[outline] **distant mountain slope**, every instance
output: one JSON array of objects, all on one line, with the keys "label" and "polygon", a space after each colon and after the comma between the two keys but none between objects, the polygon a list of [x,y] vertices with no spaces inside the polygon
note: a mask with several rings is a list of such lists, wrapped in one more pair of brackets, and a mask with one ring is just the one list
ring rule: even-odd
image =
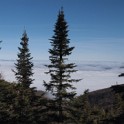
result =
[{"label": "distant mountain slope", "polygon": [[115,93],[112,88],[105,88],[107,89],[103,89],[95,91],[89,93],[89,99],[92,106],[97,105],[100,107],[106,107],[104,108],[108,107],[107,108],[112,106],[114,102],[115,98],[115,96],[114,98]]},{"label": "distant mountain slope", "polygon": [[112,107],[115,102],[115,98],[116,100],[115,95],[117,93],[122,93],[124,96],[124,84],[120,84],[122,85],[114,85],[109,88],[107,88],[99,90],[94,91],[89,93],[89,100],[91,105],[99,105],[97,106],[102,107],[107,108]]},{"label": "distant mountain slope", "polygon": [[89,102],[91,106],[92,108],[92,106],[96,106],[100,109],[104,109],[108,114],[109,112],[111,116],[108,116],[102,120],[101,121],[102,123],[100,124],[124,124],[124,84],[120,84],[122,85],[114,85],[109,88],[99,90],[95,91],[89,93],[88,98],[89,96]]}]

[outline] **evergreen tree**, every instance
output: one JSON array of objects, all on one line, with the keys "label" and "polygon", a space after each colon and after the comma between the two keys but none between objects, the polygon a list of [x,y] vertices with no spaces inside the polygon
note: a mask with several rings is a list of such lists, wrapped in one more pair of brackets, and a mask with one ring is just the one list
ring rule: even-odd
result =
[{"label": "evergreen tree", "polygon": [[[0,73],[0,79],[3,79],[2,73]],[[1,40],[0,43],[2,42]],[[1,51],[1,46],[0,49]]]},{"label": "evergreen tree", "polygon": [[2,80],[0,80],[0,124],[43,124],[48,124],[44,121],[46,120],[44,117],[45,105],[46,105],[47,99],[45,98],[43,93],[33,92],[35,91],[31,89],[33,88],[25,88],[20,84],[9,82]]},{"label": "evergreen tree", "polygon": [[77,96],[77,97],[72,100],[74,101],[71,101],[70,106],[73,107],[73,112],[71,113],[73,118],[74,118],[74,120],[75,124],[88,124],[88,123],[90,120],[91,108],[88,97],[89,91],[87,90],[85,90],[83,95]]},{"label": "evergreen tree", "polygon": [[[79,79],[72,79],[71,77],[71,73],[78,71],[74,69],[76,67],[75,63],[67,63],[68,57],[71,54],[74,47],[69,47],[70,39],[68,39],[68,29],[67,21],[66,23],[64,16],[64,12],[62,8],[59,12],[57,21],[55,25],[54,34],[52,38],[50,40],[52,41],[50,42],[52,47],[49,51],[50,55],[49,58],[51,62],[51,64],[50,65],[46,65],[49,69],[49,71],[45,73],[50,74],[51,78],[51,82],[50,80],[47,84],[44,80],[44,86],[45,86],[47,91],[51,92],[54,97],[53,104],[52,103],[53,107],[49,106],[52,110],[53,111],[55,111],[54,116],[54,118],[59,119],[57,120],[59,123],[63,123],[63,122],[67,116],[65,116],[65,112],[66,114],[68,109],[67,105],[67,101],[71,99],[76,95],[75,88],[72,83],[80,81]],[[55,114],[56,112],[56,116]]]},{"label": "evergreen tree", "polygon": [[28,88],[29,88],[33,81],[34,80],[30,77],[33,76],[32,67],[33,67],[33,63],[30,61],[32,60],[31,53],[29,53],[28,42],[29,39],[28,39],[26,31],[24,31],[23,36],[22,36],[20,44],[22,47],[17,48],[19,49],[19,52],[17,56],[18,56],[17,63],[15,63],[15,65],[16,71],[13,70],[15,74],[16,78],[18,81],[18,83],[21,83],[23,87]]}]

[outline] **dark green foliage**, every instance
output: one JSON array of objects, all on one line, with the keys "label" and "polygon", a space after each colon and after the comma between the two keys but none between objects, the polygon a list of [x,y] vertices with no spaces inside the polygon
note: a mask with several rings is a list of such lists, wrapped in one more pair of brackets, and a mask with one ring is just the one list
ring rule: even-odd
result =
[{"label": "dark green foliage", "polygon": [[28,39],[26,31],[25,30],[21,39],[22,40],[20,44],[22,46],[20,49],[20,47],[18,48],[19,50],[17,62],[15,65],[16,69],[16,71],[14,71],[16,78],[18,81],[18,83],[21,83],[23,87],[28,88],[29,88],[30,84],[31,85],[33,81],[34,80],[30,77],[33,76],[32,67],[33,67],[33,63],[30,61],[32,60],[31,53],[29,53],[28,43]]},{"label": "dark green foliage", "polygon": [[116,85],[118,86],[113,86],[110,88],[108,88],[92,92],[87,93],[86,91],[83,95],[77,97],[70,103],[70,107],[74,108],[71,116],[75,119],[74,120],[72,124],[123,124],[124,118],[123,120],[124,114],[124,96],[123,98],[124,92],[121,90],[123,89],[123,85]]},{"label": "dark green foliage", "polygon": [[44,121],[47,119],[45,119],[43,114],[46,109],[45,105],[47,101],[47,99],[42,94],[38,96],[37,96],[35,91],[33,90],[35,89],[27,88],[22,87],[22,85],[13,83],[9,83],[3,80],[0,80],[0,123],[2,124],[6,123],[7,124],[39,124],[43,123],[44,124],[48,124]]},{"label": "dark green foliage", "polygon": [[12,102],[12,98],[14,97],[14,93],[13,95],[12,90],[9,89],[13,88],[9,85],[9,83],[3,80],[0,80],[0,122],[1,124],[6,122],[9,121],[9,112],[11,108],[11,105],[10,105]]},{"label": "dark green foliage", "polygon": [[63,10],[61,10],[58,15],[58,17],[57,21],[55,25],[54,34],[52,38],[50,43],[51,43],[52,48],[48,50],[50,54],[49,58],[51,62],[51,64],[49,65],[45,65],[49,68],[49,72],[46,73],[51,75],[51,81],[47,83],[44,80],[44,86],[45,86],[47,91],[51,92],[54,97],[54,100],[51,106],[53,107],[48,106],[55,115],[54,115],[58,122],[61,123],[68,118],[67,116],[68,106],[68,102],[67,100],[73,99],[73,97],[77,94],[74,92],[75,86],[74,88],[72,84],[73,82],[77,82],[80,80],[75,79],[71,79],[71,75],[70,74],[77,71],[73,68],[77,66],[73,63],[67,63],[68,57],[71,54],[74,47],[69,47],[70,39],[68,39],[68,27],[67,23],[64,18],[64,14]]},{"label": "dark green foliage", "polygon": [[[32,88],[24,88],[21,84],[11,83],[7,82],[3,80],[0,80],[0,123],[2,124],[6,123],[7,124],[26,124],[30,123],[31,124],[42,124],[40,123],[47,124],[59,124],[55,122],[57,122],[59,118],[58,114],[56,110],[58,110],[56,103],[53,99],[46,99],[42,93],[40,94]],[[89,97],[90,93],[86,92],[84,92],[84,94],[80,96],[75,97],[73,100],[66,100],[64,101],[65,105],[64,108],[68,110],[63,112],[64,114],[63,113],[64,122],[60,124],[123,124],[124,118],[124,100],[122,96],[123,94],[121,91],[121,94],[117,93],[115,95],[115,102],[111,104],[113,105],[100,106],[100,104],[96,104],[92,105],[93,104],[89,102]],[[102,101],[98,99],[97,98],[98,102],[94,102],[98,103]],[[98,93],[98,95],[100,91],[98,91],[94,93],[96,94],[95,95]],[[102,102],[106,102],[104,98]],[[114,90],[116,89],[114,86]]]},{"label": "dark green foliage", "polygon": [[[13,120],[17,122],[15,123],[24,124],[30,123],[32,124],[36,124],[44,122],[42,115],[43,111],[43,105],[46,103],[42,103],[44,102],[44,100],[42,96],[40,97],[36,96],[36,94],[33,89],[28,88],[30,89],[25,89],[21,86],[17,86],[16,88],[17,88],[16,90],[17,94],[14,100],[15,100],[13,106],[13,114],[12,123],[13,121]],[[42,98],[42,101],[41,100]]]},{"label": "dark green foliage", "polygon": [[73,115],[71,115],[75,120],[74,119],[75,123],[76,124],[87,124],[89,122],[91,111],[91,109],[88,98],[88,90],[86,90],[83,95],[79,96],[74,99],[73,100],[70,105],[71,106],[73,107],[73,112],[71,114]]}]

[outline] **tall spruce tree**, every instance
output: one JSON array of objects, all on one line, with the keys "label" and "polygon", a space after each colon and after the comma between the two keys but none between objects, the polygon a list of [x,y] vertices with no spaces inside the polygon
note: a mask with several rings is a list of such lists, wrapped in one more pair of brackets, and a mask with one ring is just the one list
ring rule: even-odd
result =
[{"label": "tall spruce tree", "polygon": [[53,109],[54,112],[56,112],[56,115],[54,115],[54,118],[57,118],[58,123],[63,123],[66,117],[65,118],[65,113],[67,113],[68,108],[66,103],[67,103],[68,100],[73,99],[74,96],[76,95],[75,88],[72,83],[80,81],[80,79],[72,79],[71,77],[71,73],[78,71],[74,69],[76,67],[75,63],[67,63],[68,59],[68,56],[71,54],[74,47],[69,47],[70,39],[68,39],[68,29],[67,21],[66,23],[64,16],[64,12],[62,8],[59,12],[57,21],[55,25],[54,34],[52,38],[50,40],[52,41],[50,42],[52,47],[49,51],[50,54],[49,59],[51,62],[51,64],[50,65],[46,65],[49,69],[49,71],[45,73],[50,74],[51,78],[51,82],[50,80],[48,83],[44,81],[44,86],[45,86],[47,91],[51,92],[54,97],[54,103],[52,107],[50,105],[49,108]]},{"label": "tall spruce tree", "polygon": [[19,52],[17,56],[18,56],[17,63],[15,63],[15,65],[16,71],[13,70],[15,74],[16,78],[18,82],[19,83],[25,88],[29,88],[32,83],[34,79],[31,78],[32,75],[33,77],[32,66],[33,68],[33,63],[31,61],[32,59],[30,51],[29,53],[28,43],[28,39],[29,41],[27,34],[25,30],[22,36],[20,44],[22,47],[17,48],[19,49]]}]

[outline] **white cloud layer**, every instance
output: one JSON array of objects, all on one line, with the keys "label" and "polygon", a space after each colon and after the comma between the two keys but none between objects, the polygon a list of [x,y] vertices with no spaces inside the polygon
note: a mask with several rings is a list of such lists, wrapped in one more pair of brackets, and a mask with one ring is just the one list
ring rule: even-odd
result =
[{"label": "white cloud layer", "polygon": [[[118,77],[119,74],[124,72],[124,63],[118,62],[101,62],[89,61],[85,61],[81,62],[76,62],[77,66],[78,65],[76,68],[78,71],[76,73],[72,74],[72,78],[81,79],[83,80],[79,82],[74,84],[74,85],[77,89],[77,95],[81,94],[83,93],[85,89],[89,89],[91,91],[95,90],[109,87],[113,85],[120,84],[124,83],[124,77]],[[49,62],[47,61],[34,61],[34,77],[33,77],[35,80],[33,84],[31,85],[37,87],[38,90],[42,90],[45,91],[45,89],[43,85],[43,80],[48,81],[49,81],[50,77],[48,77],[50,76],[43,73],[47,71],[47,69],[44,65]],[[0,63],[0,71],[3,75],[5,80],[10,81],[16,81],[14,74],[11,70],[11,69],[15,69],[14,66],[15,61],[9,61],[1,60]]]}]

